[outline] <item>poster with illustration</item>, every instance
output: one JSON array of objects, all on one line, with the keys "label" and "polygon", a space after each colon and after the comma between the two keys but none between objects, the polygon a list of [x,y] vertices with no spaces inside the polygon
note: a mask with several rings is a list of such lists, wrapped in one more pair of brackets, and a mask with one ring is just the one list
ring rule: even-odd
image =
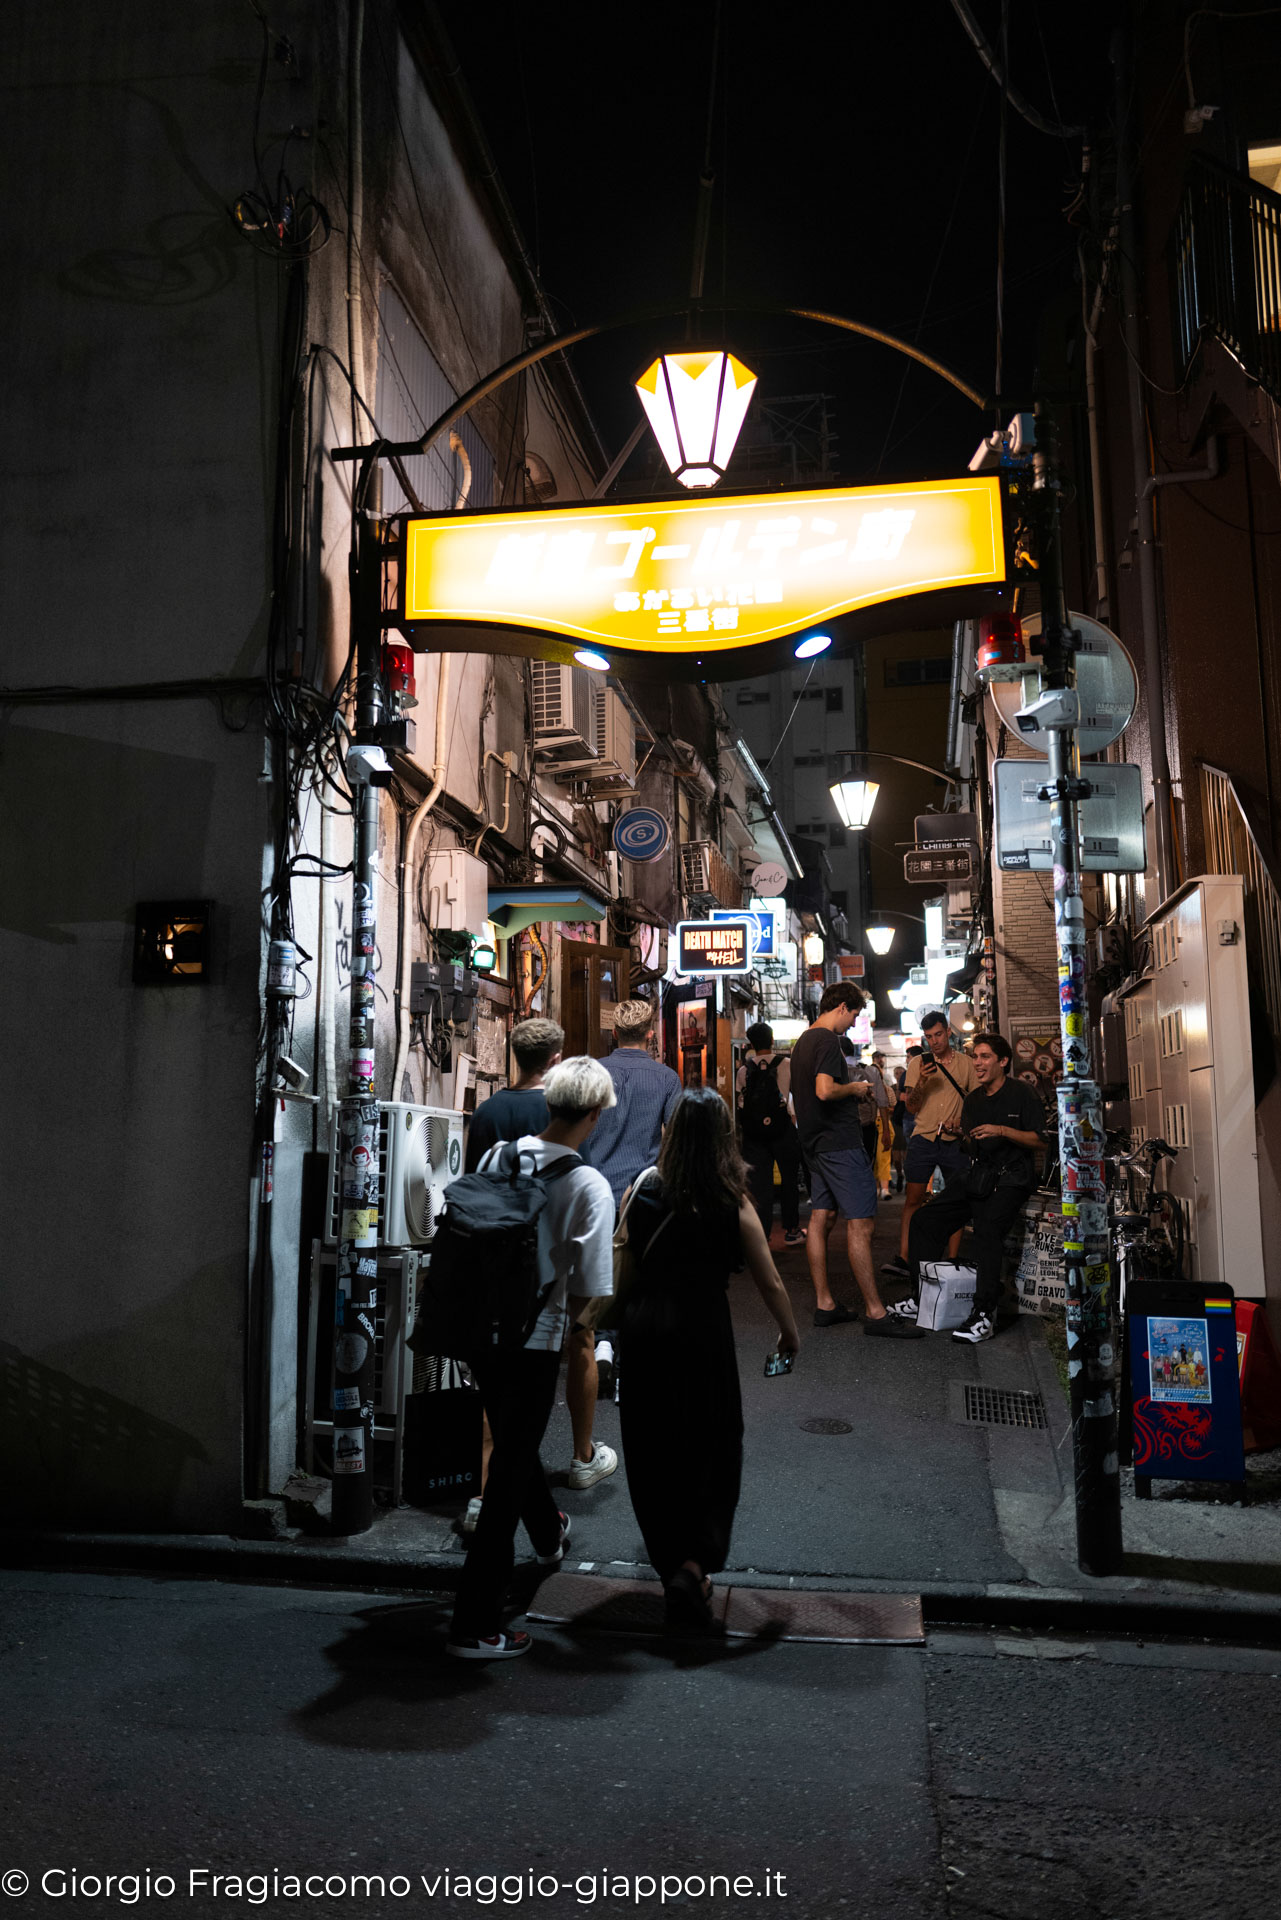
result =
[{"label": "poster with illustration", "polygon": [[1151,1401],[1189,1405],[1210,1405],[1212,1398],[1209,1365],[1209,1343],[1207,1321],[1201,1317],[1149,1318],[1147,1325]]}]

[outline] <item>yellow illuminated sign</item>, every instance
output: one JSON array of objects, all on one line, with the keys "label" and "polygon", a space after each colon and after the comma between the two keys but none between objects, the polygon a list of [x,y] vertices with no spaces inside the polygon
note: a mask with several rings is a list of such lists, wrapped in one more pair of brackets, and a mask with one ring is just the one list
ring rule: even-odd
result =
[{"label": "yellow illuminated sign", "polygon": [[461,621],[540,630],[581,642],[654,654],[703,654],[766,642],[843,614],[918,592],[998,582],[1005,578],[998,479],[990,475],[890,486],[740,496],[407,519],[401,617],[404,622]]}]

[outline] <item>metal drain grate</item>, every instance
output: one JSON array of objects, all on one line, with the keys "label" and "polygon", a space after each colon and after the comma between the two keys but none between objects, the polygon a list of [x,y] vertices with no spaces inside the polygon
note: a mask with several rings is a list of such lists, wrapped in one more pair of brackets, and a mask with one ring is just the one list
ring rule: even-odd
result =
[{"label": "metal drain grate", "polygon": [[1045,1429],[1047,1425],[1045,1405],[1040,1392],[994,1388],[967,1382],[964,1386],[964,1417],[967,1422],[1022,1429]]},{"label": "metal drain grate", "polygon": [[854,1431],[851,1424],[835,1418],[815,1418],[799,1423],[801,1430],[813,1434],[829,1436],[848,1434]]}]

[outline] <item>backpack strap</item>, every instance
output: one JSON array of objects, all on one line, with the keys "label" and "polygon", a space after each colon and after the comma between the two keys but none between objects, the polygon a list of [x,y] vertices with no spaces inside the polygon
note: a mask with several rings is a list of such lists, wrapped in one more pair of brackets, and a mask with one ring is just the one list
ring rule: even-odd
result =
[{"label": "backpack strap", "polygon": [[544,1168],[535,1168],[535,1176],[545,1184],[558,1179],[575,1168],[585,1164],[577,1153],[564,1154]]}]

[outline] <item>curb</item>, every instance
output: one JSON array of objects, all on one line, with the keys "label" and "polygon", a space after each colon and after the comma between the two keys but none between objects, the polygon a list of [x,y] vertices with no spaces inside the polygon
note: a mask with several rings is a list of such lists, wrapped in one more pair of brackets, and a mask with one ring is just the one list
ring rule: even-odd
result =
[{"label": "curb", "polygon": [[[909,1583],[819,1575],[762,1572],[751,1568],[726,1570],[736,1587],[858,1593],[919,1593],[926,1628],[1019,1629],[1100,1636],[1117,1635],[1233,1642],[1281,1648],[1281,1595],[1261,1595],[1218,1589],[1215,1598],[1138,1586],[1124,1593],[939,1582]],[[287,1541],[239,1541],[227,1536],[144,1536],[9,1531],[0,1535],[0,1567],[6,1570],[110,1572],[237,1582],[425,1593],[453,1592],[462,1566],[463,1553],[416,1552],[413,1556],[381,1556]],[[561,1570],[623,1580],[653,1579],[652,1569],[627,1563],[570,1562]]]}]

